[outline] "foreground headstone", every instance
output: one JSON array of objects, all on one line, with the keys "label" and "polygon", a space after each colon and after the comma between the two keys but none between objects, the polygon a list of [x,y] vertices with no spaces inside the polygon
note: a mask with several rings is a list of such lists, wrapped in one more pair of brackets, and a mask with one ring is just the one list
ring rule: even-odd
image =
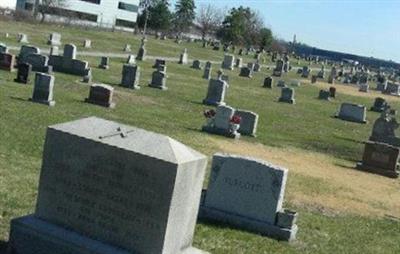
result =
[{"label": "foreground headstone", "polygon": [[396,129],[398,129],[400,125],[392,113],[387,107],[381,114],[380,116],[374,123],[371,136],[370,135],[369,140],[377,142],[385,143],[398,147],[400,147],[400,138],[396,137],[396,132],[395,134]]},{"label": "foreground headstone", "polygon": [[114,89],[112,86],[103,84],[94,84],[90,86],[90,88],[89,97],[85,99],[85,102],[101,106],[110,108],[114,108],[115,107],[115,103],[113,101],[113,95]]},{"label": "foreground headstone", "polygon": [[30,100],[31,101],[43,104],[50,106],[54,106],[56,102],[53,98],[54,78],[54,76],[42,73],[36,73],[34,87],[32,99],[31,97]]},{"label": "foreground headstone", "polygon": [[388,144],[375,142],[366,142],[363,157],[362,162],[357,164],[357,168],[361,170],[370,172],[394,178],[398,178],[400,173],[398,167],[400,148],[392,146]]},{"label": "foreground headstone", "polygon": [[212,163],[210,179],[208,189],[204,193],[200,207],[199,218],[220,222],[227,223],[239,228],[275,238],[288,241],[295,240],[298,228],[296,224],[298,213],[283,208],[284,195],[288,173],[287,169],[276,166],[264,161],[256,159],[234,155],[220,154],[214,154]]},{"label": "foreground headstone", "polygon": [[18,83],[27,84],[29,81],[29,77],[32,70],[32,65],[31,65],[27,63],[22,63],[18,64],[18,70],[16,79],[13,80]]},{"label": "foreground headstone", "polygon": [[61,44],[61,34],[57,33],[51,33],[49,37],[48,44],[48,45],[55,46],[60,46]]},{"label": "foreground headstone", "polygon": [[354,104],[350,103],[342,103],[340,107],[339,112],[335,117],[347,121],[355,122],[360,123],[367,123],[366,118],[366,107],[363,105]]},{"label": "foreground headstone", "polygon": [[224,99],[228,85],[229,84],[225,81],[220,79],[211,79],[209,82],[206,98],[203,100],[203,104],[208,105],[212,105],[216,106],[221,105],[225,105]]},{"label": "foreground headstone", "polygon": [[10,243],[12,253],[25,254],[121,254],[135,253],[168,254],[207,254],[191,246],[196,222],[207,161],[205,156],[190,148],[166,136],[114,122],[92,117],[66,123],[50,126],[47,132],[35,214],[12,220],[11,224]]},{"label": "foreground headstone", "polygon": [[123,64],[122,76],[121,85],[125,87],[138,90],[139,89],[140,89],[139,83],[140,75],[140,67],[136,65]]},{"label": "foreground headstone", "polygon": [[202,127],[202,131],[215,134],[221,135],[232,138],[240,138],[241,135],[238,131],[240,127],[240,123],[233,121],[235,114],[235,109],[229,106],[221,105],[217,107],[215,114],[211,119],[207,119],[207,124]]},{"label": "foreground headstone", "polygon": [[281,97],[279,98],[279,102],[284,102],[292,104],[295,104],[295,100],[294,95],[295,97],[295,92],[293,88],[283,87],[281,90]]}]

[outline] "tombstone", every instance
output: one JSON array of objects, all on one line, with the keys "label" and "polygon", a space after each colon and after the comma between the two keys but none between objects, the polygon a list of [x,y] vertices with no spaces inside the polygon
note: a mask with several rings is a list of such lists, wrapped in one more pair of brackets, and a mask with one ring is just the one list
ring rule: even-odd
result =
[{"label": "tombstone", "polygon": [[400,173],[398,166],[399,159],[400,149],[399,147],[392,146],[388,144],[376,142],[366,142],[363,157],[361,162],[357,163],[357,169],[393,178],[398,178]]},{"label": "tombstone", "polygon": [[281,96],[278,101],[280,102],[284,102],[292,104],[295,104],[295,100],[294,98],[295,92],[293,88],[283,87],[282,86],[281,92]]},{"label": "tombstone", "polygon": [[136,60],[134,55],[129,55],[126,61],[126,65],[127,64],[133,65],[136,64]]},{"label": "tombstone", "polygon": [[27,35],[22,33],[18,33],[18,42],[21,43],[29,43]]},{"label": "tombstone", "polygon": [[225,81],[220,79],[211,79],[209,82],[207,94],[206,98],[203,100],[203,104],[208,105],[218,106],[221,105],[225,105],[224,99],[228,85],[229,84]]},{"label": "tombstone", "polygon": [[334,87],[330,87],[329,89],[330,97],[332,98],[336,98],[336,88]]},{"label": "tombstone", "polygon": [[389,82],[388,81],[387,86],[384,92],[382,93],[398,96],[400,96],[400,85],[395,83]]},{"label": "tombstone", "polygon": [[0,53],[8,53],[8,47],[4,44],[0,43]]},{"label": "tombstone", "polygon": [[166,80],[167,76],[165,71],[161,71],[159,68],[158,70],[154,71],[152,75],[152,79],[150,85],[149,83],[149,87],[157,88],[162,90],[166,90],[168,89],[166,85]]},{"label": "tombstone", "polygon": [[234,115],[236,115],[240,117],[241,118],[240,127],[237,131],[242,135],[252,136],[255,137],[256,135],[257,128],[259,116],[255,113],[251,111],[241,110],[236,110]]},{"label": "tombstone", "polygon": [[191,68],[201,70],[202,69],[201,62],[198,60],[194,60],[192,64]]},{"label": "tombstone", "polygon": [[289,170],[258,159],[227,154],[215,154],[213,158],[208,188],[203,195],[199,213],[199,218],[231,225],[238,228],[264,235],[281,240],[291,241],[295,239],[298,228],[296,224],[298,213],[283,208],[285,188]]},{"label": "tombstone", "polygon": [[156,59],[155,62],[155,64],[151,67],[157,69],[162,65],[162,66],[166,66],[166,60],[164,59]]},{"label": "tombstone", "polygon": [[124,48],[124,52],[131,52],[131,45],[130,44],[126,44]]},{"label": "tombstone", "polygon": [[300,87],[301,86],[301,82],[298,80],[291,80],[291,81],[290,85],[296,87]]},{"label": "tombstone", "polygon": [[33,71],[42,72],[47,72],[49,68],[49,63],[48,65],[49,59],[49,57],[45,55],[37,54],[29,54],[24,57],[23,61],[32,65],[32,69]]},{"label": "tombstone", "polygon": [[85,99],[85,102],[105,107],[110,108],[114,108],[116,104],[113,101],[113,95],[114,89],[112,86],[104,84],[92,84],[90,87],[89,97]]},{"label": "tombstone", "polygon": [[302,74],[303,69],[302,68],[298,68],[297,70],[297,74]]},{"label": "tombstone", "polygon": [[66,44],[64,47],[63,57],[67,59],[76,59],[76,55],[77,47],[73,44]]},{"label": "tombstone", "polygon": [[261,70],[261,66],[257,61],[254,65],[253,71],[255,72],[259,72]]},{"label": "tombstone", "polygon": [[229,82],[229,76],[224,74],[222,74],[220,78],[222,80],[227,82],[228,84]]},{"label": "tombstone", "polygon": [[242,68],[243,63],[243,59],[241,58],[237,58],[236,60],[235,67],[238,68]]},{"label": "tombstone", "polygon": [[390,116],[390,111],[387,107],[381,114],[381,115],[374,123],[371,136],[370,136],[369,140],[377,142],[385,143],[398,147],[400,147],[400,138],[396,137],[395,131],[400,126],[396,120],[394,116]]},{"label": "tombstone", "polygon": [[202,186],[206,170],[207,158],[202,154],[169,137],[134,127],[94,117],[91,117],[48,127],[47,132],[36,207],[34,214],[12,220],[10,238],[10,252],[28,254],[90,254],[116,254],[139,253],[166,254],[207,254],[191,246],[200,202]]},{"label": "tombstone", "polygon": [[222,68],[225,69],[232,70],[234,69],[235,57],[232,55],[226,54],[225,53],[223,62],[222,64]]},{"label": "tombstone", "polygon": [[232,119],[234,115],[235,111],[235,109],[229,106],[223,105],[219,105],[216,110],[215,117],[214,115],[213,121],[206,123],[208,124],[202,127],[202,131],[204,131],[210,133],[221,135],[232,138],[240,138],[240,133],[236,131],[241,127],[236,124],[232,123]]},{"label": "tombstone", "polygon": [[187,64],[188,62],[188,55],[186,47],[182,53],[181,53],[179,61],[179,64]]},{"label": "tombstone", "polygon": [[47,43],[48,45],[55,46],[60,46],[61,44],[61,35],[58,33],[51,33],[49,37],[49,39]]},{"label": "tombstone", "polygon": [[136,65],[134,65],[124,64],[123,67],[122,72],[122,76],[121,85],[127,88],[136,89],[140,89],[139,83],[140,77],[140,67]]},{"label": "tombstone", "polygon": [[240,48],[238,52],[238,55],[242,56],[243,54],[243,48]]},{"label": "tombstone", "polygon": [[255,66],[255,64],[250,62],[250,63],[247,64],[247,66],[253,73]]},{"label": "tombstone", "polygon": [[91,83],[92,81],[92,71],[90,67],[88,70],[87,68],[87,70],[83,77],[82,82],[87,83]]},{"label": "tombstone", "polygon": [[136,60],[143,61],[146,59],[147,51],[145,47],[145,43],[143,41],[142,44],[139,49],[136,59]]},{"label": "tombstone", "polygon": [[378,97],[376,98],[375,99],[374,104],[371,108],[370,110],[376,112],[382,112],[386,110],[386,109],[391,107],[389,105],[384,98]]},{"label": "tombstone", "polygon": [[18,57],[18,63],[25,62],[25,57],[31,54],[40,54],[40,49],[36,47],[32,46],[24,45],[22,45],[20,49],[20,51]]},{"label": "tombstone", "polygon": [[272,89],[273,87],[273,83],[274,81],[272,77],[266,77],[264,80],[264,82],[263,87]]},{"label": "tombstone", "polygon": [[303,66],[301,76],[303,78],[308,78],[310,73],[310,70],[308,66]]},{"label": "tombstone", "polygon": [[211,79],[212,67],[212,66],[211,62],[207,61],[205,67],[203,75],[203,78],[209,80]]},{"label": "tombstone", "polygon": [[276,63],[276,66],[274,70],[273,71],[273,76],[280,77],[281,77],[283,72],[283,68],[284,62],[282,60],[278,60]]},{"label": "tombstone", "polygon": [[27,63],[20,63],[17,68],[18,68],[17,76],[16,79],[14,79],[15,82],[25,84],[29,83],[30,80],[29,77],[32,70],[32,65],[31,65]]},{"label": "tombstone", "polygon": [[44,104],[50,106],[54,106],[56,102],[53,99],[54,77],[54,76],[42,73],[36,73],[34,86],[33,95],[29,100],[35,102]]},{"label": "tombstone", "polygon": [[331,97],[330,96],[330,92],[325,90],[321,90],[320,89],[318,98],[322,100],[327,100],[329,101]]},{"label": "tombstone", "polygon": [[54,55],[58,56],[59,54],[59,47],[57,46],[51,46],[50,49],[49,55]]},{"label": "tombstone", "polygon": [[280,88],[286,87],[285,81],[283,80],[278,80],[277,87],[282,87]]},{"label": "tombstone", "polygon": [[85,39],[83,45],[84,48],[91,48],[91,40],[87,39]]},{"label": "tombstone", "polygon": [[253,71],[251,71],[253,70],[247,67],[242,67],[240,71],[240,72],[239,76],[244,77],[252,78]]},{"label": "tombstone", "polygon": [[384,82],[378,82],[377,85],[376,90],[379,91],[384,92],[386,90],[388,82],[386,79]]},{"label": "tombstone", "polygon": [[369,85],[364,83],[362,84],[360,84],[359,87],[359,91],[362,92],[367,92],[365,93],[369,92]]},{"label": "tombstone", "polygon": [[104,69],[108,70],[109,68],[109,57],[101,57],[101,61],[98,67],[102,69]]},{"label": "tombstone", "polygon": [[312,75],[311,79],[311,83],[314,84],[317,82],[318,76],[314,75]]},{"label": "tombstone", "polygon": [[342,103],[340,107],[339,112],[335,117],[346,121],[361,123],[367,123],[366,116],[366,107],[363,105],[354,104],[350,103]]},{"label": "tombstone", "polygon": [[328,78],[328,83],[330,84],[334,84],[335,78],[336,80],[337,71],[335,67],[332,67],[331,72]]},{"label": "tombstone", "polygon": [[0,53],[0,68],[1,70],[5,70],[10,72],[14,70],[15,62],[15,56],[11,54],[7,53]]}]

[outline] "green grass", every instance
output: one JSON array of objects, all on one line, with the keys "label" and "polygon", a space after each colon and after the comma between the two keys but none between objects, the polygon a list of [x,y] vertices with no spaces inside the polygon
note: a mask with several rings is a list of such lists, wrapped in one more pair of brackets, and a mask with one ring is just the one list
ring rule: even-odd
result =
[{"label": "green grass", "polygon": [[[16,74],[0,71],[0,240],[6,240],[11,218],[31,213],[34,209],[46,126],[89,116],[96,116],[124,123],[168,135],[211,157],[219,148],[206,140],[210,135],[199,131],[205,122],[201,112],[210,107],[200,104],[206,94],[208,82],[201,78],[203,72],[173,63],[168,63],[167,92],[147,87],[152,71],[152,62],[140,62],[142,90],[135,91],[119,87],[123,59],[111,59],[111,68],[107,71],[96,68],[100,59],[88,57],[83,59],[88,60],[93,68],[94,81],[113,85],[116,89],[115,100],[117,104],[116,109],[108,109],[83,102],[89,91],[89,86],[81,83],[80,77],[56,73],[55,97],[56,106],[52,108],[27,101],[32,95],[32,83],[26,86],[12,82]],[[293,147],[329,154],[343,160],[355,161],[361,158],[363,147],[361,142],[367,139],[371,131],[373,121],[378,117],[377,113],[368,112],[369,123],[364,125],[342,121],[333,117],[341,102],[355,102],[369,106],[374,102],[370,99],[346,95],[338,91],[338,98],[332,102],[317,100],[318,88],[304,84],[296,90],[296,106],[277,102],[280,92],[277,88],[270,90],[261,87],[263,79],[271,73],[265,70],[254,75],[253,79],[239,77],[237,70],[228,73],[231,81],[225,101],[232,107],[255,111],[260,116],[256,138],[242,137],[246,141],[279,147]],[[290,244],[223,226],[202,222],[198,224],[194,245],[213,253],[400,253],[400,223],[387,220],[344,215],[332,217],[300,207],[294,207],[289,203],[286,205],[300,211],[298,242]],[[95,51],[120,52],[125,43],[131,43],[133,49],[138,45],[139,37],[120,32],[88,31],[70,27],[38,26],[21,23],[0,22],[1,31],[8,32],[20,30],[27,33],[33,43],[44,47],[48,34],[52,31],[62,32],[63,42],[79,42],[86,38],[92,39]],[[201,48],[201,44],[188,44],[178,45],[170,41],[157,41],[150,38],[148,46],[150,55],[176,56],[187,46],[191,58],[222,60],[223,53]],[[290,175],[297,178],[288,181],[300,187],[299,191],[318,193],[339,191],[325,186],[324,181],[299,175]],[[291,74],[285,79],[289,80],[299,76]],[[17,44],[10,39],[5,41],[11,45]],[[400,104],[396,102],[391,105],[397,109]],[[224,137],[212,136],[218,140],[224,140]]]}]

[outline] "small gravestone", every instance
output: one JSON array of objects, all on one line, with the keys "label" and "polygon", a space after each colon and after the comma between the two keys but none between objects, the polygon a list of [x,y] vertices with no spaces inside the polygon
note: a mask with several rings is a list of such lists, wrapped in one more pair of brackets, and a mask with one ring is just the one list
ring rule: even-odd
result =
[{"label": "small gravestone", "polygon": [[252,71],[254,71],[255,65],[256,64],[249,62],[251,63],[247,63],[247,67]]},{"label": "small gravestone", "polygon": [[261,66],[257,61],[254,65],[253,71],[255,72],[259,72],[261,70]]},{"label": "small gravestone", "polygon": [[100,60],[99,68],[104,69],[109,69],[109,57],[101,57],[101,62]]},{"label": "small gravestone", "polygon": [[308,78],[310,73],[310,70],[308,66],[304,66],[302,69],[301,76],[303,78]]},{"label": "small gravestone", "polygon": [[336,98],[336,88],[335,87],[331,87],[329,88],[330,96],[330,97],[335,98]]},{"label": "small gravestone", "polygon": [[339,118],[343,120],[348,121],[360,123],[367,123],[366,118],[366,107],[363,105],[354,104],[350,103],[342,103],[340,107],[339,112],[335,117]]},{"label": "small gravestone", "polygon": [[226,54],[225,53],[224,58],[222,65],[222,69],[234,70],[232,69],[234,69],[235,57],[232,55]]},{"label": "small gravestone", "polygon": [[400,85],[395,83],[389,82],[388,81],[386,88],[382,93],[398,96],[400,96]]},{"label": "small gravestone", "polygon": [[280,88],[286,87],[286,84],[284,80],[278,80],[277,87],[282,87]]},{"label": "small gravestone", "polygon": [[336,80],[337,72],[336,67],[332,67],[331,72],[328,78],[328,83],[330,84],[334,84],[335,78]]},{"label": "small gravestone", "polygon": [[58,33],[51,33],[49,37],[48,43],[46,44],[53,46],[60,46],[61,44],[61,35]]},{"label": "small gravestone", "polygon": [[187,64],[188,62],[188,55],[186,47],[182,53],[181,53],[179,61],[179,64]]},{"label": "small gravestone", "polygon": [[363,157],[362,162],[357,164],[357,168],[361,170],[394,178],[398,178],[400,173],[398,165],[399,160],[400,148],[392,146],[388,144],[375,142],[366,142]]},{"label": "small gravestone", "polygon": [[132,64],[130,65],[136,64],[136,60],[134,55],[129,55],[126,62],[128,64]]},{"label": "small gravestone", "polygon": [[292,80],[290,84],[292,86],[296,87],[300,87],[301,86],[301,82],[298,80]]},{"label": "small gravestone", "polygon": [[329,101],[331,97],[330,96],[330,92],[325,90],[321,90],[320,89],[318,98],[322,100],[327,100]]},{"label": "small gravestone", "polygon": [[0,43],[0,53],[8,53],[8,47],[4,44]]},{"label": "small gravestone", "polygon": [[103,84],[94,84],[90,86],[90,88],[89,97],[85,99],[85,102],[110,108],[114,108],[115,107],[115,103],[113,101],[113,95],[114,89],[112,86]]},{"label": "small gravestone", "polygon": [[377,85],[376,89],[377,91],[381,91],[382,92],[386,90],[388,82],[387,80],[386,80],[382,82],[378,82]]},{"label": "small gravestone", "polygon": [[242,135],[252,136],[255,137],[256,135],[257,128],[259,116],[255,113],[251,111],[241,110],[235,110],[235,115],[239,116],[241,119],[240,123],[240,127],[237,131]]},{"label": "small gravestone", "polygon": [[292,104],[295,104],[295,100],[294,98],[295,92],[293,88],[283,87],[281,90],[281,97],[279,98],[279,102],[284,102]]},{"label": "small gravestone", "polygon": [[124,48],[124,52],[131,52],[131,45],[130,44],[126,44]]},{"label": "small gravestone", "polygon": [[1,70],[5,70],[10,72],[14,70],[15,62],[15,56],[11,54],[7,53],[0,53],[0,68]]},{"label": "small gravestone", "polygon": [[67,44],[64,46],[64,50],[63,55],[65,59],[69,59],[71,60],[76,59],[76,57],[77,47],[73,44]]},{"label": "small gravestone", "polygon": [[318,76],[314,75],[312,75],[311,79],[311,83],[314,84],[317,82]]},{"label": "small gravestone", "polygon": [[139,49],[136,59],[140,61],[144,61],[146,59],[147,51],[145,47],[145,43],[142,39],[142,43]]},{"label": "small gravestone", "polygon": [[17,75],[16,79],[13,80],[18,83],[26,84],[30,81],[29,78],[30,74],[32,70],[32,65],[27,63],[19,63],[17,69],[18,67]]},{"label": "small gravestone", "polygon": [[208,189],[204,193],[200,207],[199,216],[200,219],[206,219],[218,222],[226,223],[242,229],[279,239],[288,241],[295,240],[298,228],[296,224],[298,213],[283,209],[284,195],[288,173],[288,169],[273,165],[268,162],[252,158],[226,154],[215,154],[212,161],[211,172]]},{"label": "small gravestone", "polygon": [[273,88],[273,83],[274,81],[272,77],[266,77],[264,80],[264,82],[263,87],[267,88],[271,88],[269,89]]},{"label": "small gravestone", "polygon": [[212,66],[211,62],[207,61],[205,67],[203,75],[203,78],[209,80],[211,79],[212,67]]},{"label": "small gravestone", "polygon": [[54,76],[42,73],[36,73],[34,87],[33,94],[32,98],[30,98],[31,101],[48,105],[49,106],[54,106],[55,104],[55,100],[53,100],[54,77]]},{"label": "small gravestone", "polygon": [[276,66],[274,70],[273,71],[273,76],[280,77],[281,77],[283,72],[284,64],[283,60],[279,60],[276,62]]},{"label": "small gravestone", "polygon": [[166,71],[162,71],[165,70],[165,66],[160,65],[159,69],[158,69],[152,73],[152,77],[151,82],[149,85],[149,87],[157,88],[162,90],[166,90],[168,89],[166,85],[166,77],[167,79]]},{"label": "small gravestone", "polygon": [[25,34],[21,33],[19,33],[17,37],[18,38],[18,42],[21,43],[29,43],[28,38],[29,37]]},{"label": "small gravestone", "polygon": [[87,39],[85,39],[83,45],[84,48],[91,48],[91,40]]},{"label": "small gravestone", "polygon": [[207,94],[206,98],[203,100],[203,104],[208,105],[212,105],[216,106],[221,105],[225,105],[224,99],[228,85],[229,84],[225,81],[220,79],[211,79],[209,82]]},{"label": "small gravestone", "polygon": [[215,115],[212,119],[212,121],[208,121],[207,125],[206,125],[202,127],[202,131],[204,131],[210,133],[221,135],[232,138],[238,138],[240,137],[240,133],[236,131],[240,128],[240,125],[232,121],[233,118],[235,113],[235,109],[229,106],[223,105],[219,105],[216,110]]},{"label": "small gravestone", "polygon": [[252,78],[252,70],[250,68],[246,67],[242,67],[240,71],[240,72],[239,76],[244,77]]},{"label": "small gravestone", "polygon": [[166,60],[164,59],[156,59],[154,65],[151,67],[157,69],[161,66],[166,66]]},{"label": "small gravestone", "polygon": [[242,68],[243,63],[243,59],[241,58],[237,58],[236,60],[235,67],[238,68]]},{"label": "small gravestone", "polygon": [[90,67],[89,70],[88,68],[83,76],[82,82],[87,83],[91,83],[92,81],[92,71]]},{"label": "small gravestone", "polygon": [[59,47],[57,46],[51,46],[50,49],[49,55],[54,56],[54,55],[57,56],[59,55]]},{"label": "small gravestone", "polygon": [[201,62],[198,60],[194,60],[192,64],[191,68],[201,70],[202,69]]},{"label": "small gravestone", "polygon": [[360,84],[359,87],[359,91],[362,92],[367,92],[365,93],[369,92],[369,85],[364,83],[362,84]]},{"label": "small gravestone", "polygon": [[207,254],[191,246],[201,197],[201,192],[207,164],[207,157],[169,137],[134,127],[94,117],[91,117],[48,127],[45,142],[36,209],[34,214],[12,220],[9,247],[11,253],[28,254],[109,254],[147,253],[152,254]]},{"label": "small gravestone", "polygon": [[140,75],[140,67],[136,65],[123,64],[122,76],[121,85],[128,88],[135,89],[140,89],[139,83]]},{"label": "small gravestone", "polygon": [[378,97],[376,98],[375,99],[374,104],[371,108],[370,110],[376,112],[382,112],[386,110],[387,108],[391,108],[390,107],[384,98]]},{"label": "small gravestone", "polygon": [[30,55],[26,55],[23,60],[19,61],[20,64],[22,61],[28,63],[32,65],[32,70],[34,71],[43,72],[47,72],[49,68],[49,57],[45,55],[37,54],[28,54]]}]

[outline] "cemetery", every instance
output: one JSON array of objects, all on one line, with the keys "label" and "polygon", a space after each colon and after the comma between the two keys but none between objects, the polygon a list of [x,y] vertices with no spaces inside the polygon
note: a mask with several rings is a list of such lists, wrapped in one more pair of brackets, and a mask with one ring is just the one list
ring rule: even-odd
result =
[{"label": "cemetery", "polygon": [[400,137],[397,111],[400,107],[400,84],[377,71],[292,53],[263,51],[216,42],[176,37],[160,34],[144,36],[128,32],[20,22],[0,20],[0,254],[115,254],[146,253],[150,254],[269,253],[400,253],[400,170]]}]

